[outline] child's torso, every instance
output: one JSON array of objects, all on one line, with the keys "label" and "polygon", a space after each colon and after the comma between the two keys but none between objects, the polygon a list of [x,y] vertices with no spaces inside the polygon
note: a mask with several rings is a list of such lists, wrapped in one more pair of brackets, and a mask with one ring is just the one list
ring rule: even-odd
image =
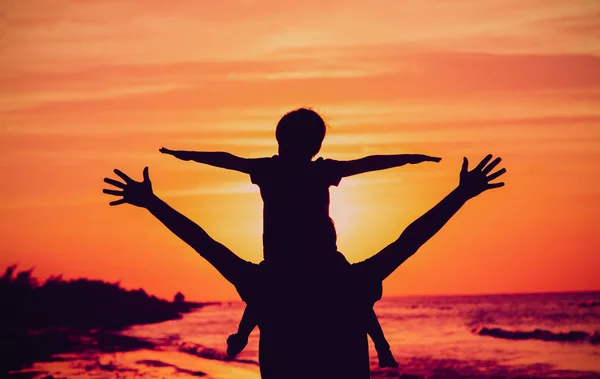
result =
[{"label": "child's torso", "polygon": [[308,258],[313,254],[319,254],[323,251],[336,251],[336,236],[334,224],[329,215],[329,206],[330,200],[329,189],[330,185],[337,185],[338,179],[334,178],[326,163],[322,160],[291,165],[283,161],[278,157],[268,159],[253,175],[253,182],[259,185],[264,204],[263,217],[263,238],[265,259],[303,259]]}]

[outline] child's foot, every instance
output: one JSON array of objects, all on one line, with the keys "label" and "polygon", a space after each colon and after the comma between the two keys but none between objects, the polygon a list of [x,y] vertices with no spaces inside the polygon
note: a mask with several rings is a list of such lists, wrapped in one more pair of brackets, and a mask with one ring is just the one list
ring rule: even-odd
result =
[{"label": "child's foot", "polygon": [[236,356],[244,349],[248,342],[248,338],[244,336],[237,334],[233,334],[228,337],[227,342],[228,346],[227,349],[227,353],[232,359]]},{"label": "child's foot", "polygon": [[378,351],[379,367],[384,368],[398,368],[399,366],[389,349],[387,349],[382,351]]}]

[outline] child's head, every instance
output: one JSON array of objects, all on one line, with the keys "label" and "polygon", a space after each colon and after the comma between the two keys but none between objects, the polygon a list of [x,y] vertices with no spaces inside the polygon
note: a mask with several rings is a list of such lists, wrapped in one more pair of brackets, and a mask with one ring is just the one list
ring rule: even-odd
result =
[{"label": "child's head", "polygon": [[277,124],[276,132],[276,136],[279,146],[279,155],[297,159],[305,159],[310,160],[319,152],[326,133],[326,126],[324,121],[319,114],[310,109],[304,108],[300,108],[285,114]]}]

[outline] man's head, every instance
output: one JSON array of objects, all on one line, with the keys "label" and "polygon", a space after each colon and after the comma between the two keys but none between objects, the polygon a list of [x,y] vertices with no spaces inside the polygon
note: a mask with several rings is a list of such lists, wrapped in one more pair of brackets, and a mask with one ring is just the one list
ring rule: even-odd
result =
[{"label": "man's head", "polygon": [[276,132],[276,136],[279,146],[279,155],[295,159],[310,160],[319,152],[326,133],[326,124],[319,114],[310,109],[304,108],[300,108],[285,114],[277,124]]}]

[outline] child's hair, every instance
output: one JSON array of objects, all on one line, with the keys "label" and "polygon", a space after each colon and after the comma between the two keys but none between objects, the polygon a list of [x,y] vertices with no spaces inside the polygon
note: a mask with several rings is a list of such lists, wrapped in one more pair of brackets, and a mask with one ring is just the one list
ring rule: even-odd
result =
[{"label": "child's hair", "polygon": [[280,120],[277,125],[276,132],[276,137],[281,151],[287,154],[298,155],[312,158],[319,152],[326,133],[326,125],[323,119],[318,113],[311,109],[305,108],[299,108],[285,114]]}]

